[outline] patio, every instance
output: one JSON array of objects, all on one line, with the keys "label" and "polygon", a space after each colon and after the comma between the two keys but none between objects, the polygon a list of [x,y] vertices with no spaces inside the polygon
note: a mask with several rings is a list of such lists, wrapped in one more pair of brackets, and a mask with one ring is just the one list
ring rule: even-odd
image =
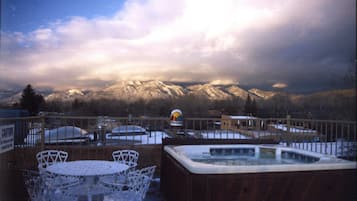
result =
[{"label": "patio", "polygon": [[[0,190],[0,201],[22,201],[28,199],[22,176],[20,171],[25,169],[38,170],[35,154],[43,150],[55,149],[68,152],[68,161],[87,160],[99,160],[112,161],[112,151],[129,149],[137,151],[140,155],[137,168],[141,168],[153,165],[157,167],[145,200],[150,201],[164,201],[169,198],[161,192],[163,180],[167,179],[167,175],[163,178],[162,167],[162,137],[175,139],[177,144],[194,144],[217,143],[250,143],[265,140],[273,140],[284,146],[289,146],[304,150],[337,156],[341,158],[355,159],[357,139],[356,134],[356,122],[321,121],[315,120],[275,119],[256,119],[254,125],[261,125],[260,121],[264,121],[264,124],[285,124],[288,129],[292,127],[305,126],[307,130],[314,130],[319,139],[318,143],[308,135],[303,139],[304,133],[299,133],[299,137],[294,137],[294,132],[288,133],[284,132],[280,133],[266,128],[249,128],[249,132],[255,132],[255,136],[245,135],[243,130],[238,130],[234,128],[226,130],[218,129],[215,124],[218,119],[186,119],[184,126],[180,131],[166,132],[169,128],[167,119],[163,118],[144,119],[138,118],[130,121],[126,118],[116,118],[115,124],[125,125],[132,124],[141,126],[150,125],[151,129],[146,134],[123,136],[119,139],[105,138],[109,134],[105,133],[112,129],[111,125],[105,125],[105,130],[96,126],[97,119],[90,117],[44,117],[14,119],[0,119],[0,125],[10,125],[14,124],[19,128],[13,129],[17,132],[14,138],[15,144],[14,148],[0,153],[0,171],[1,175]],[[75,125],[88,131],[85,136],[93,136],[81,143],[69,139],[73,133],[67,128],[59,136],[70,137],[61,142],[56,140],[56,128],[67,125]],[[47,128],[51,128],[52,135],[47,142],[44,134]],[[19,136],[28,139],[24,143]],[[93,134],[97,133],[98,137],[94,139]],[[234,121],[229,124],[234,125]],[[277,200],[273,198],[267,200]]]},{"label": "patio", "polygon": [[[11,200],[27,200],[27,194],[22,174],[24,169],[28,169],[38,171],[35,155],[41,150],[37,148],[27,148],[19,150],[19,149],[10,151],[0,155],[2,163],[1,164],[1,193],[0,200],[8,201]],[[44,150],[55,149],[64,150],[68,152],[68,161],[81,161],[86,160],[113,161],[112,156],[113,150],[116,150],[133,148],[132,146],[112,147],[107,147],[99,149],[95,147],[89,147],[85,148],[69,146],[58,146],[54,147],[48,146]],[[161,146],[157,145],[151,145],[153,146],[135,147],[141,155],[139,159],[137,168],[139,169],[156,163],[159,164],[161,159],[160,158]],[[160,168],[158,167],[152,182],[148,191],[145,200],[156,201],[164,200],[159,190],[160,188],[160,181],[159,177],[160,173]],[[4,164],[5,160],[8,164]]]},{"label": "patio", "polygon": [[[6,180],[2,180],[1,184],[2,189],[7,192],[5,192],[1,191],[0,198],[1,201],[24,201],[28,199],[28,196],[24,185],[21,178],[18,175],[13,177],[16,178],[11,180],[10,179],[5,183]],[[160,180],[156,178],[152,181],[149,189],[144,200],[145,201],[166,201],[163,195],[160,190]],[[2,179],[4,179],[8,177],[1,176]],[[18,181],[16,185],[15,183],[15,179]],[[14,187],[10,187],[11,186],[16,186],[16,188]],[[4,186],[5,185],[9,187]]]}]

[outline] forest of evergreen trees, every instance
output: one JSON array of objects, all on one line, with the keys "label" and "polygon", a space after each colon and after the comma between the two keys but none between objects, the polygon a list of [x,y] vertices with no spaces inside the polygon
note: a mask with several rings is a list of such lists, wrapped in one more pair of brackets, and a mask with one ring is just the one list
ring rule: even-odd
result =
[{"label": "forest of evergreen trees", "polygon": [[66,115],[79,116],[96,116],[101,115],[123,117],[130,115],[140,117],[140,116],[159,117],[168,117],[171,110],[177,108],[181,109],[186,117],[214,117],[219,118],[222,114],[235,115],[250,115],[265,118],[284,118],[287,114],[294,118],[308,118],[319,119],[342,120],[356,120],[356,96],[344,95],[331,95],[307,96],[297,103],[293,101],[285,94],[278,94],[271,98],[266,100],[256,100],[249,96],[244,100],[240,98],[235,98],[227,100],[212,101],[204,97],[189,95],[184,96],[174,99],[156,99],[147,101],[143,100],[139,100],[130,102],[122,100],[111,99],[81,100],[77,99],[65,102],[60,100],[45,101],[41,95],[37,94],[30,84],[23,91],[20,102],[12,107],[27,109],[31,115],[35,115],[40,111],[62,113]]}]

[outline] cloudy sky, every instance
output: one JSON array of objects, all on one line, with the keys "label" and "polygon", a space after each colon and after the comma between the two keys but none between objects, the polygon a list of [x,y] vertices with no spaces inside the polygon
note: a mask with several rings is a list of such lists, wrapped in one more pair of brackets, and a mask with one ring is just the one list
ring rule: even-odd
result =
[{"label": "cloudy sky", "polygon": [[97,87],[120,80],[157,80],[177,82],[204,81],[213,81],[217,83],[238,83],[242,85],[317,89],[318,88],[339,87],[347,72],[355,69],[356,41],[356,0],[313,0],[309,1],[293,0],[129,0],[63,0],[59,1],[37,0],[1,0],[1,22],[0,85],[9,86],[13,84],[22,85],[30,83],[36,86],[49,86],[57,89],[71,87],[86,88]]}]

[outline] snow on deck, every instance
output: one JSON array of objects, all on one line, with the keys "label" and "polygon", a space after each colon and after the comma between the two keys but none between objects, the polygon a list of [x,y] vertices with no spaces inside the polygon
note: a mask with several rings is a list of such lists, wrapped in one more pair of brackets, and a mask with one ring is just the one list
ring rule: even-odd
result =
[{"label": "snow on deck", "polygon": [[[297,149],[301,149],[309,151],[321,153],[323,154],[334,155],[338,157],[347,156],[357,156],[357,142],[353,141],[349,141],[338,139],[340,140],[338,140],[334,142],[317,142],[291,143],[289,146]],[[286,146],[288,146],[288,145],[285,143],[280,143]]]},{"label": "snow on deck", "polygon": [[[315,130],[303,128],[293,127],[295,126],[290,126],[290,127],[289,131],[293,133],[317,133],[317,131]],[[287,125],[283,124],[270,124],[273,128],[284,131],[287,131],[288,129]]]},{"label": "snow on deck", "polygon": [[123,125],[112,129],[112,134],[120,134],[137,133],[145,133],[146,131],[145,129],[139,126],[135,125]]},{"label": "snow on deck", "polygon": [[248,137],[237,132],[234,132],[226,130],[216,130],[214,131],[207,131],[201,132],[202,137],[205,139],[250,139],[250,137]]},{"label": "snow on deck", "polygon": [[109,140],[122,140],[135,141],[139,141],[135,144],[162,144],[162,138],[170,137],[164,132],[160,131],[153,131],[148,133],[144,135],[112,135],[111,133],[107,133],[106,135],[106,139]]}]

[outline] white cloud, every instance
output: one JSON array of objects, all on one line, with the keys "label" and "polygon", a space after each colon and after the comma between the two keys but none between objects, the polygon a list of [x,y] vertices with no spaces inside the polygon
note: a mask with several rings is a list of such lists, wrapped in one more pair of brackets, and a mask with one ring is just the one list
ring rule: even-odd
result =
[{"label": "white cloud", "polygon": [[214,80],[210,82],[210,84],[215,85],[228,85],[235,84],[239,84],[238,82],[230,80]]},{"label": "white cloud", "polygon": [[288,87],[289,86],[285,83],[281,83],[279,82],[272,85],[273,88],[280,88],[280,89]]},{"label": "white cloud", "polygon": [[[268,71],[263,68],[274,68],[275,63],[259,57],[262,51],[271,52],[289,46],[300,40],[306,40],[311,30],[315,31],[322,27],[328,27],[331,17],[343,15],[337,14],[328,15],[326,7],[333,5],[333,1],[317,0],[302,3],[298,0],[282,1],[268,1],[258,0],[254,1],[234,0],[211,1],[203,0],[191,1],[187,0],[179,1],[155,0],[142,1],[138,0],[126,1],[124,8],[111,17],[99,17],[91,19],[80,17],[74,17],[67,21],[53,22],[50,26],[38,29],[28,34],[20,33],[7,34],[6,39],[2,40],[0,70],[7,70],[9,74],[1,74],[0,78],[14,81],[35,82],[39,85],[50,85],[54,86],[79,84],[86,80],[93,80],[108,81],[138,79],[158,79],[174,81],[204,81],[219,80],[223,82],[236,82],[247,77],[245,82],[252,81],[252,73],[262,76]],[[282,62],[281,66],[289,64]],[[10,52],[13,56],[7,57]]]}]

